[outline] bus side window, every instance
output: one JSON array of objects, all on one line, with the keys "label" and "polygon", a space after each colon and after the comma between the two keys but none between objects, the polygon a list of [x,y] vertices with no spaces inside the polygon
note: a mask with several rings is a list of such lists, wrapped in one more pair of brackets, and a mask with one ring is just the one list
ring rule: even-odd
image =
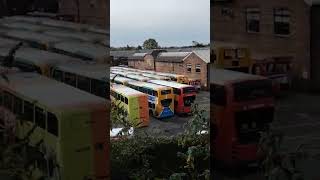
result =
[{"label": "bus side window", "polygon": [[178,89],[174,88],[174,90],[173,88],[174,94],[179,95],[181,95],[181,91]]},{"label": "bus side window", "polygon": [[63,72],[59,70],[54,70],[53,74],[53,78],[58,81],[62,82],[63,80]]},{"label": "bus side window", "polygon": [[77,76],[77,83],[78,81],[77,85],[77,89],[78,88],[87,92],[90,92],[90,79],[86,77],[81,76]]},{"label": "bus side window", "polygon": [[158,97],[158,92],[157,91],[153,91],[153,95],[157,97]]},{"label": "bus side window", "polygon": [[44,110],[38,107],[36,107],[35,110],[35,124],[39,127],[43,129],[46,129],[45,120],[45,115]]},{"label": "bus side window", "polygon": [[128,99],[129,98],[125,97],[125,103],[128,104]]},{"label": "bus side window", "polygon": [[56,136],[58,136],[59,130],[58,126],[58,122],[57,117],[53,114],[49,112],[47,114],[47,128],[48,132]]},{"label": "bus side window", "polygon": [[10,93],[6,92],[4,92],[4,96],[3,101],[4,107],[5,107],[10,110],[12,110],[13,106],[13,97]]},{"label": "bus side window", "polygon": [[13,110],[14,114],[18,115],[22,115],[22,108],[23,102],[20,98],[16,97],[14,97],[14,102],[13,106],[14,104]]},{"label": "bus side window", "polygon": [[107,90],[108,88],[107,83],[99,80],[92,79],[91,82],[91,93],[92,93],[98,96],[105,98],[107,97],[107,92],[108,94]]},{"label": "bus side window", "polygon": [[74,74],[66,72],[65,75],[64,82],[72,86],[76,87],[76,76]]},{"label": "bus side window", "polygon": [[33,104],[26,101],[24,101],[24,119],[28,121],[33,122],[34,112],[34,108]]},{"label": "bus side window", "polygon": [[213,102],[213,103],[218,105],[225,106],[226,104],[226,95],[225,90],[223,86],[219,86],[211,85],[210,90],[211,98],[211,102]]}]

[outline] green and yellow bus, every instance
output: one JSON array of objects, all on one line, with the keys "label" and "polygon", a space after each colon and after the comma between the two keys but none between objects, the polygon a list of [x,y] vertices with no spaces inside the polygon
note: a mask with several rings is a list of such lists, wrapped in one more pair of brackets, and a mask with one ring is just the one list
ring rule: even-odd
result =
[{"label": "green and yellow bus", "polygon": [[211,60],[216,68],[224,69],[233,70],[241,72],[250,73],[253,63],[253,61],[251,57],[249,48],[247,46],[233,43],[221,42],[214,42],[212,43],[211,54]]},{"label": "green and yellow bus", "polygon": [[170,87],[144,82],[136,81],[127,81],[127,86],[131,88],[146,94],[148,95],[149,114],[151,114],[157,118],[166,118],[174,116],[174,100],[173,89]]},{"label": "green and yellow bus", "polygon": [[131,88],[121,85],[117,84],[113,84],[110,88],[110,93],[111,101],[115,102],[118,106],[124,109],[127,113],[128,119],[136,125],[140,127],[148,126],[149,124],[148,100],[148,98],[147,94],[145,94]]},{"label": "green and yellow bus", "polygon": [[106,106],[107,100],[79,90],[35,73],[7,73],[8,82],[0,77],[0,107],[6,110],[7,113],[11,113],[12,121],[16,122],[15,134],[18,139],[28,138],[28,148],[34,150],[30,166],[35,167],[35,172],[41,172],[38,176],[45,176],[54,179],[70,180],[81,179],[106,179],[110,178],[109,169],[109,126],[107,119],[109,115]]}]

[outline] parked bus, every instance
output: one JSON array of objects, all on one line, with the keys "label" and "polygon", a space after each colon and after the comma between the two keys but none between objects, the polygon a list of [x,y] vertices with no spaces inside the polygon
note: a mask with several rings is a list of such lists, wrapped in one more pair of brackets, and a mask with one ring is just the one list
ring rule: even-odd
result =
[{"label": "parked bus", "polygon": [[290,71],[292,63],[290,59],[278,59],[272,58],[270,59],[258,60],[254,62],[254,64],[252,68],[252,73],[257,75],[261,75],[267,77],[272,80],[273,80],[274,84],[274,90],[277,95],[281,90],[289,89],[289,88],[291,84],[290,75]]},{"label": "parked bus", "polygon": [[135,81],[128,81],[126,86],[131,87],[131,88],[146,94],[148,95],[149,109],[149,114],[151,114],[157,118],[165,118],[170,117],[174,115],[174,107],[173,98],[174,100],[173,92],[171,87],[164,86],[150,83]]},{"label": "parked bus", "polygon": [[212,58],[211,58],[215,67],[225,69],[243,72],[250,73],[251,68],[253,64],[252,58],[251,57],[249,48],[243,45],[233,43],[217,42],[213,42],[213,49],[211,50]]},{"label": "parked bus", "polygon": [[150,78],[138,75],[136,75],[128,73],[126,76],[128,78],[139,81],[146,82],[149,80],[150,80]]},{"label": "parked bus", "polygon": [[110,88],[110,92],[111,100],[116,103],[119,107],[121,107],[125,109],[127,113],[128,119],[140,127],[148,126],[149,124],[149,119],[148,102],[148,98],[147,94],[142,93],[131,88],[121,85],[117,84],[113,84]]},{"label": "parked bus", "polygon": [[167,73],[156,72],[156,75],[165,76],[165,77],[169,77],[171,80],[172,81],[183,84],[188,84],[188,80],[189,81],[187,76],[186,75],[182,75]]},{"label": "parked bus", "polygon": [[51,77],[56,80],[72,86],[87,92],[103,98],[109,98],[109,73],[107,73],[108,65],[99,64],[79,63],[69,63],[67,64],[62,64],[55,67],[52,71]]},{"label": "parked bus", "polygon": [[194,87],[189,85],[182,84],[174,82],[159,80],[149,80],[148,82],[156,84],[173,88],[174,100],[174,104],[175,112],[179,114],[186,114],[191,113],[191,106],[194,102],[196,98],[196,91]]},{"label": "parked bus", "polygon": [[269,128],[269,124],[274,120],[274,101],[272,93],[272,84],[270,80],[264,77],[245,73],[214,68],[211,64],[210,74],[211,114],[211,124],[216,130],[216,136],[211,144],[214,149],[214,153],[213,155],[216,160],[220,161],[229,166],[236,166],[243,163],[248,164],[254,163],[260,158],[257,154],[260,132],[265,131]]},{"label": "parked bus", "polygon": [[[33,159],[30,159],[30,165],[38,168],[34,171],[40,171],[42,175],[52,179],[84,179],[89,178],[94,179],[101,178],[106,179],[110,178],[108,160],[109,162],[109,130],[107,118],[109,115],[106,106],[107,100],[92,95],[35,73],[7,73],[8,82],[0,77],[0,106],[12,117],[11,122],[16,120],[15,127],[15,135],[17,139],[22,140],[30,133],[28,146],[32,151]],[[5,121],[9,120],[0,118]]]},{"label": "parked bus", "polygon": [[171,79],[169,77],[156,75],[152,74],[143,73],[142,76],[149,77],[147,78],[158,80],[165,80],[169,81]]},{"label": "parked bus", "polygon": [[[130,81],[135,81],[131,79],[124,77],[118,76],[114,78],[114,82],[118,84],[127,85],[128,85],[129,80]],[[112,78],[109,79],[112,80]]]},{"label": "parked bus", "polygon": [[[75,62],[81,62],[81,60],[67,56],[42,50],[37,49],[28,47],[23,47],[18,50],[17,51],[15,55],[15,59],[13,63],[13,66],[18,68],[26,72],[36,72],[43,75],[48,76],[50,76],[51,72],[51,69],[57,65],[66,63]],[[7,56],[11,48],[12,47],[8,48],[0,48],[0,60]]]},{"label": "parked bus", "polygon": [[189,83],[188,84],[194,87],[196,87],[194,88],[198,91],[201,90],[201,79],[199,79],[189,78]]}]

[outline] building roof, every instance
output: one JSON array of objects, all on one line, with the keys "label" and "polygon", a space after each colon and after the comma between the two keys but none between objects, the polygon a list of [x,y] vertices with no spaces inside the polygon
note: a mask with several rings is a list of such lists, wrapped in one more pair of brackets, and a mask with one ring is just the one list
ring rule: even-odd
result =
[{"label": "building roof", "polygon": [[210,63],[210,50],[208,49],[204,49],[202,50],[193,50],[194,53],[201,58],[204,62],[209,63]]},{"label": "building roof", "polygon": [[160,53],[156,59],[156,61],[165,62],[182,62],[187,56],[191,54],[191,52],[163,52],[161,53]]},{"label": "building roof", "polygon": [[36,101],[41,104],[52,110],[62,111],[66,111],[69,109],[79,109],[79,108],[88,110],[98,105],[100,107],[105,106],[106,100],[102,98],[96,96],[85,92],[68,85],[59,82],[40,75],[36,73],[14,73],[6,75],[10,81],[9,85],[4,79],[0,78],[0,86],[4,87],[21,95],[25,97],[29,100]]}]

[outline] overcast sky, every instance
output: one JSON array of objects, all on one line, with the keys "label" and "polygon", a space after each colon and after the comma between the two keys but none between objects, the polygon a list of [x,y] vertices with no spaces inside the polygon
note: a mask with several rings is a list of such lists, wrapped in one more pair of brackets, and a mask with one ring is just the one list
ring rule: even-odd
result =
[{"label": "overcast sky", "polygon": [[111,25],[110,30],[111,46],[116,47],[129,45],[132,46],[142,45],[144,40],[149,38],[153,38],[157,40],[160,46],[172,46],[191,45],[193,41],[204,43],[209,43],[210,39],[210,0],[111,0],[110,3],[111,6],[110,11],[110,23]]}]

